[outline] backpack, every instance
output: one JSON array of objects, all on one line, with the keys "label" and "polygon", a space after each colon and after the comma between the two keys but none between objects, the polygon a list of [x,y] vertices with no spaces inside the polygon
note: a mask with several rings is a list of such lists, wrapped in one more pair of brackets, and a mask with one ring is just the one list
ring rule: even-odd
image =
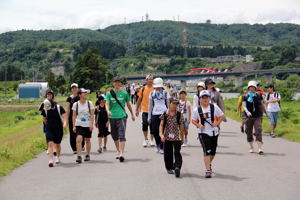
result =
[{"label": "backpack", "polygon": [[[75,102],[76,104],[77,102],[76,107],[76,115],[78,115],[78,102],[79,101]],[[90,106],[90,102],[88,101],[87,100],[89,113],[91,112]]]},{"label": "backpack", "polygon": [[[164,132],[165,132],[167,119],[167,115],[165,111],[163,114],[164,118],[163,131]],[[181,114],[178,110],[176,113],[176,117],[178,126],[180,126],[180,122]]]},{"label": "backpack", "polygon": [[[204,127],[204,123],[206,122],[210,124],[211,125],[206,119],[206,117],[204,113],[203,114],[203,110],[201,106],[198,106],[198,112],[200,117],[201,123]],[[215,108],[213,104],[210,104],[210,108],[211,120],[213,124],[214,122],[214,110]]]},{"label": "backpack", "polygon": [[[279,95],[279,93],[275,92],[274,93],[274,97],[278,99]],[[268,93],[267,98],[267,102],[270,98],[270,93]],[[278,102],[280,108],[281,108],[280,99]]]},{"label": "backpack", "polygon": [[143,93],[145,89],[145,86],[143,86],[142,89],[141,102],[143,98]]}]

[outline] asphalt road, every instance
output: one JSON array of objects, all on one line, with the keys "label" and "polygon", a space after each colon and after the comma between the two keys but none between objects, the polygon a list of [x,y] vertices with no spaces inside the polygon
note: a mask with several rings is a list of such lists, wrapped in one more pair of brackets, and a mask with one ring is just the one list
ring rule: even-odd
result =
[{"label": "asphalt road", "polygon": [[115,153],[112,141],[109,137],[108,152],[100,154],[96,153],[97,147],[97,134],[93,132],[91,161],[80,164],[75,164],[76,157],[72,154],[67,135],[62,144],[62,163],[52,168],[47,167],[48,159],[44,152],[0,180],[0,200],[54,200],[99,199],[122,200],[183,199],[200,200],[204,199],[225,200],[243,199],[264,200],[293,200],[300,199],[300,144],[291,142],[280,138],[263,137],[265,155],[252,154],[248,153],[248,146],[246,142],[246,135],[239,132],[239,123],[230,120],[222,125],[222,131],[219,141],[218,153],[213,164],[214,177],[210,179],[204,179],[203,154],[194,127],[191,127],[189,138],[189,146],[182,149],[183,165],[180,179],[176,178],[172,175],[168,175],[165,170],[162,155],[156,153],[153,148],[142,148],[141,117],[135,122],[129,120],[127,130],[127,144],[124,164],[114,158]]}]

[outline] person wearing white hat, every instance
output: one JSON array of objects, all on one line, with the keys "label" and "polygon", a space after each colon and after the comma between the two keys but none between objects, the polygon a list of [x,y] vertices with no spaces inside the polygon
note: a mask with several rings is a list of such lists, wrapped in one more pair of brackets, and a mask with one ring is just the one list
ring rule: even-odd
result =
[{"label": "person wearing white hat", "polygon": [[85,140],[86,146],[86,155],[84,161],[90,161],[91,141],[90,142],[91,137],[94,123],[94,106],[92,102],[87,99],[90,92],[90,90],[87,90],[83,88],[82,88],[78,90],[78,95],[80,98],[80,100],[73,104],[72,111],[73,109],[73,130],[77,135],[76,139],[77,157],[76,162],[80,164],[82,161],[81,155],[82,147],[82,141]]},{"label": "person wearing white hat", "polygon": [[193,107],[198,107],[199,105],[199,100],[200,92],[203,90],[205,90],[205,83],[203,82],[199,82],[197,85],[197,92],[194,96],[193,103]]},{"label": "person wearing white hat", "polygon": [[264,107],[263,100],[262,96],[256,92],[257,88],[257,82],[255,81],[249,81],[248,84],[248,93],[245,95],[243,95],[243,100],[242,104],[245,112],[247,116],[245,123],[246,126],[245,131],[247,135],[247,142],[249,143],[250,147],[249,153],[253,153],[254,152],[253,147],[253,127],[255,130],[255,134],[256,140],[258,147],[258,152],[259,154],[263,154],[262,145],[263,144],[262,137],[262,119]]},{"label": "person wearing white hat", "polygon": [[204,156],[204,162],[206,170],[205,175],[206,178],[212,178],[212,162],[215,156],[218,142],[218,137],[220,133],[220,125],[224,118],[224,114],[220,108],[215,104],[210,103],[211,99],[210,93],[207,89],[200,92],[200,107],[194,108],[192,118],[192,123],[197,127],[197,131],[199,135],[199,138],[203,148]]},{"label": "person wearing white hat", "polygon": [[151,134],[153,134],[156,142],[157,152],[163,154],[164,152],[163,148],[163,144],[159,135],[160,117],[168,108],[169,104],[168,100],[170,96],[168,94],[165,90],[163,90],[164,85],[163,84],[163,80],[160,78],[155,78],[153,82],[154,91],[150,93],[149,99],[148,116],[148,123],[151,124]]}]

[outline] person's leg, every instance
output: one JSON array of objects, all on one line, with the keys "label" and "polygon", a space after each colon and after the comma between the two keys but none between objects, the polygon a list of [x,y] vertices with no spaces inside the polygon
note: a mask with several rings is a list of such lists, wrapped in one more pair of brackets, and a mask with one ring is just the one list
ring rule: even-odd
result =
[{"label": "person's leg", "polygon": [[102,146],[102,139],[104,138],[99,136],[98,138],[98,142],[99,150]]},{"label": "person's leg", "polygon": [[152,129],[153,133],[156,143],[157,148],[162,149],[163,147],[160,136],[159,135],[159,130],[160,122],[159,115],[153,115],[151,119]]},{"label": "person's leg", "polygon": [[90,155],[91,147],[91,139],[89,138],[85,138],[86,146],[86,155]]},{"label": "person's leg", "polygon": [[83,136],[81,135],[77,135],[76,139],[77,145],[76,144],[77,150],[77,156],[80,156],[81,154],[82,148],[82,144]]},{"label": "person's leg", "polygon": [[61,154],[61,146],[62,145],[58,144],[53,145],[55,146],[56,151],[56,155],[58,158]]},{"label": "person's leg", "polygon": [[262,154],[263,153],[262,146],[263,143],[262,138],[262,118],[255,118],[254,122],[254,126],[256,134],[256,140],[258,147],[258,153]]},{"label": "person's leg", "polygon": [[123,118],[119,120],[119,142],[120,140],[119,146],[120,152],[120,156],[123,156],[125,149],[126,138],[125,136],[126,130],[127,118]]},{"label": "person's leg", "polygon": [[165,166],[166,170],[173,170],[174,166],[172,165],[174,165],[173,156],[173,145],[171,141],[165,141],[164,150],[164,158]]},{"label": "person's leg", "polygon": [[106,149],[107,143],[107,136],[105,136],[104,139],[103,144],[104,142],[103,147],[105,147]]},{"label": "person's leg", "polygon": [[73,130],[73,125],[72,121],[69,121],[69,125],[70,139],[70,145],[73,152],[76,152],[76,139],[77,135],[76,134]]},{"label": "person's leg", "polygon": [[143,112],[142,115],[142,129],[144,136],[145,141],[148,141],[148,123],[147,119],[148,117],[148,113]]},{"label": "person's leg", "polygon": [[119,158],[119,151],[120,153],[119,144],[119,132],[118,123],[118,119],[110,119],[111,133],[112,138],[114,142],[118,156]]},{"label": "person's leg", "polygon": [[247,118],[245,123],[246,127],[245,131],[247,135],[247,142],[249,143],[250,147],[250,153],[254,152],[253,151],[253,128],[254,122],[253,118]]},{"label": "person's leg", "polygon": [[48,156],[50,161],[53,161],[53,151],[54,145],[53,141],[48,141],[48,154],[49,152]]},{"label": "person's leg", "polygon": [[175,141],[174,144],[174,148],[175,164],[175,168],[181,169],[182,165],[182,156],[180,150],[181,152],[181,141]]},{"label": "person's leg", "polygon": [[211,152],[211,147],[210,143],[209,136],[205,134],[199,134],[199,138],[203,149],[204,156],[204,160],[205,168],[206,170],[210,170],[211,161],[211,157],[209,153]]}]

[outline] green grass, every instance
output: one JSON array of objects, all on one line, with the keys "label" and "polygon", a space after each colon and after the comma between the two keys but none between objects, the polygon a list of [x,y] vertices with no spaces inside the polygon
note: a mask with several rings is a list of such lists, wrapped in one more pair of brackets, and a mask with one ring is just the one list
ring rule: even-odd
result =
[{"label": "green grass", "polygon": [[[290,102],[281,102],[281,111],[279,115],[278,125],[276,129],[276,135],[287,139],[291,141],[300,142],[300,121],[299,117],[300,115],[300,101],[294,101]],[[241,122],[241,118],[237,115],[236,111],[237,103],[237,99],[227,99],[225,100],[225,104],[226,116],[227,116],[237,121]],[[263,130],[268,133],[270,132],[269,123],[269,122],[268,118],[264,116],[263,123]]]}]

